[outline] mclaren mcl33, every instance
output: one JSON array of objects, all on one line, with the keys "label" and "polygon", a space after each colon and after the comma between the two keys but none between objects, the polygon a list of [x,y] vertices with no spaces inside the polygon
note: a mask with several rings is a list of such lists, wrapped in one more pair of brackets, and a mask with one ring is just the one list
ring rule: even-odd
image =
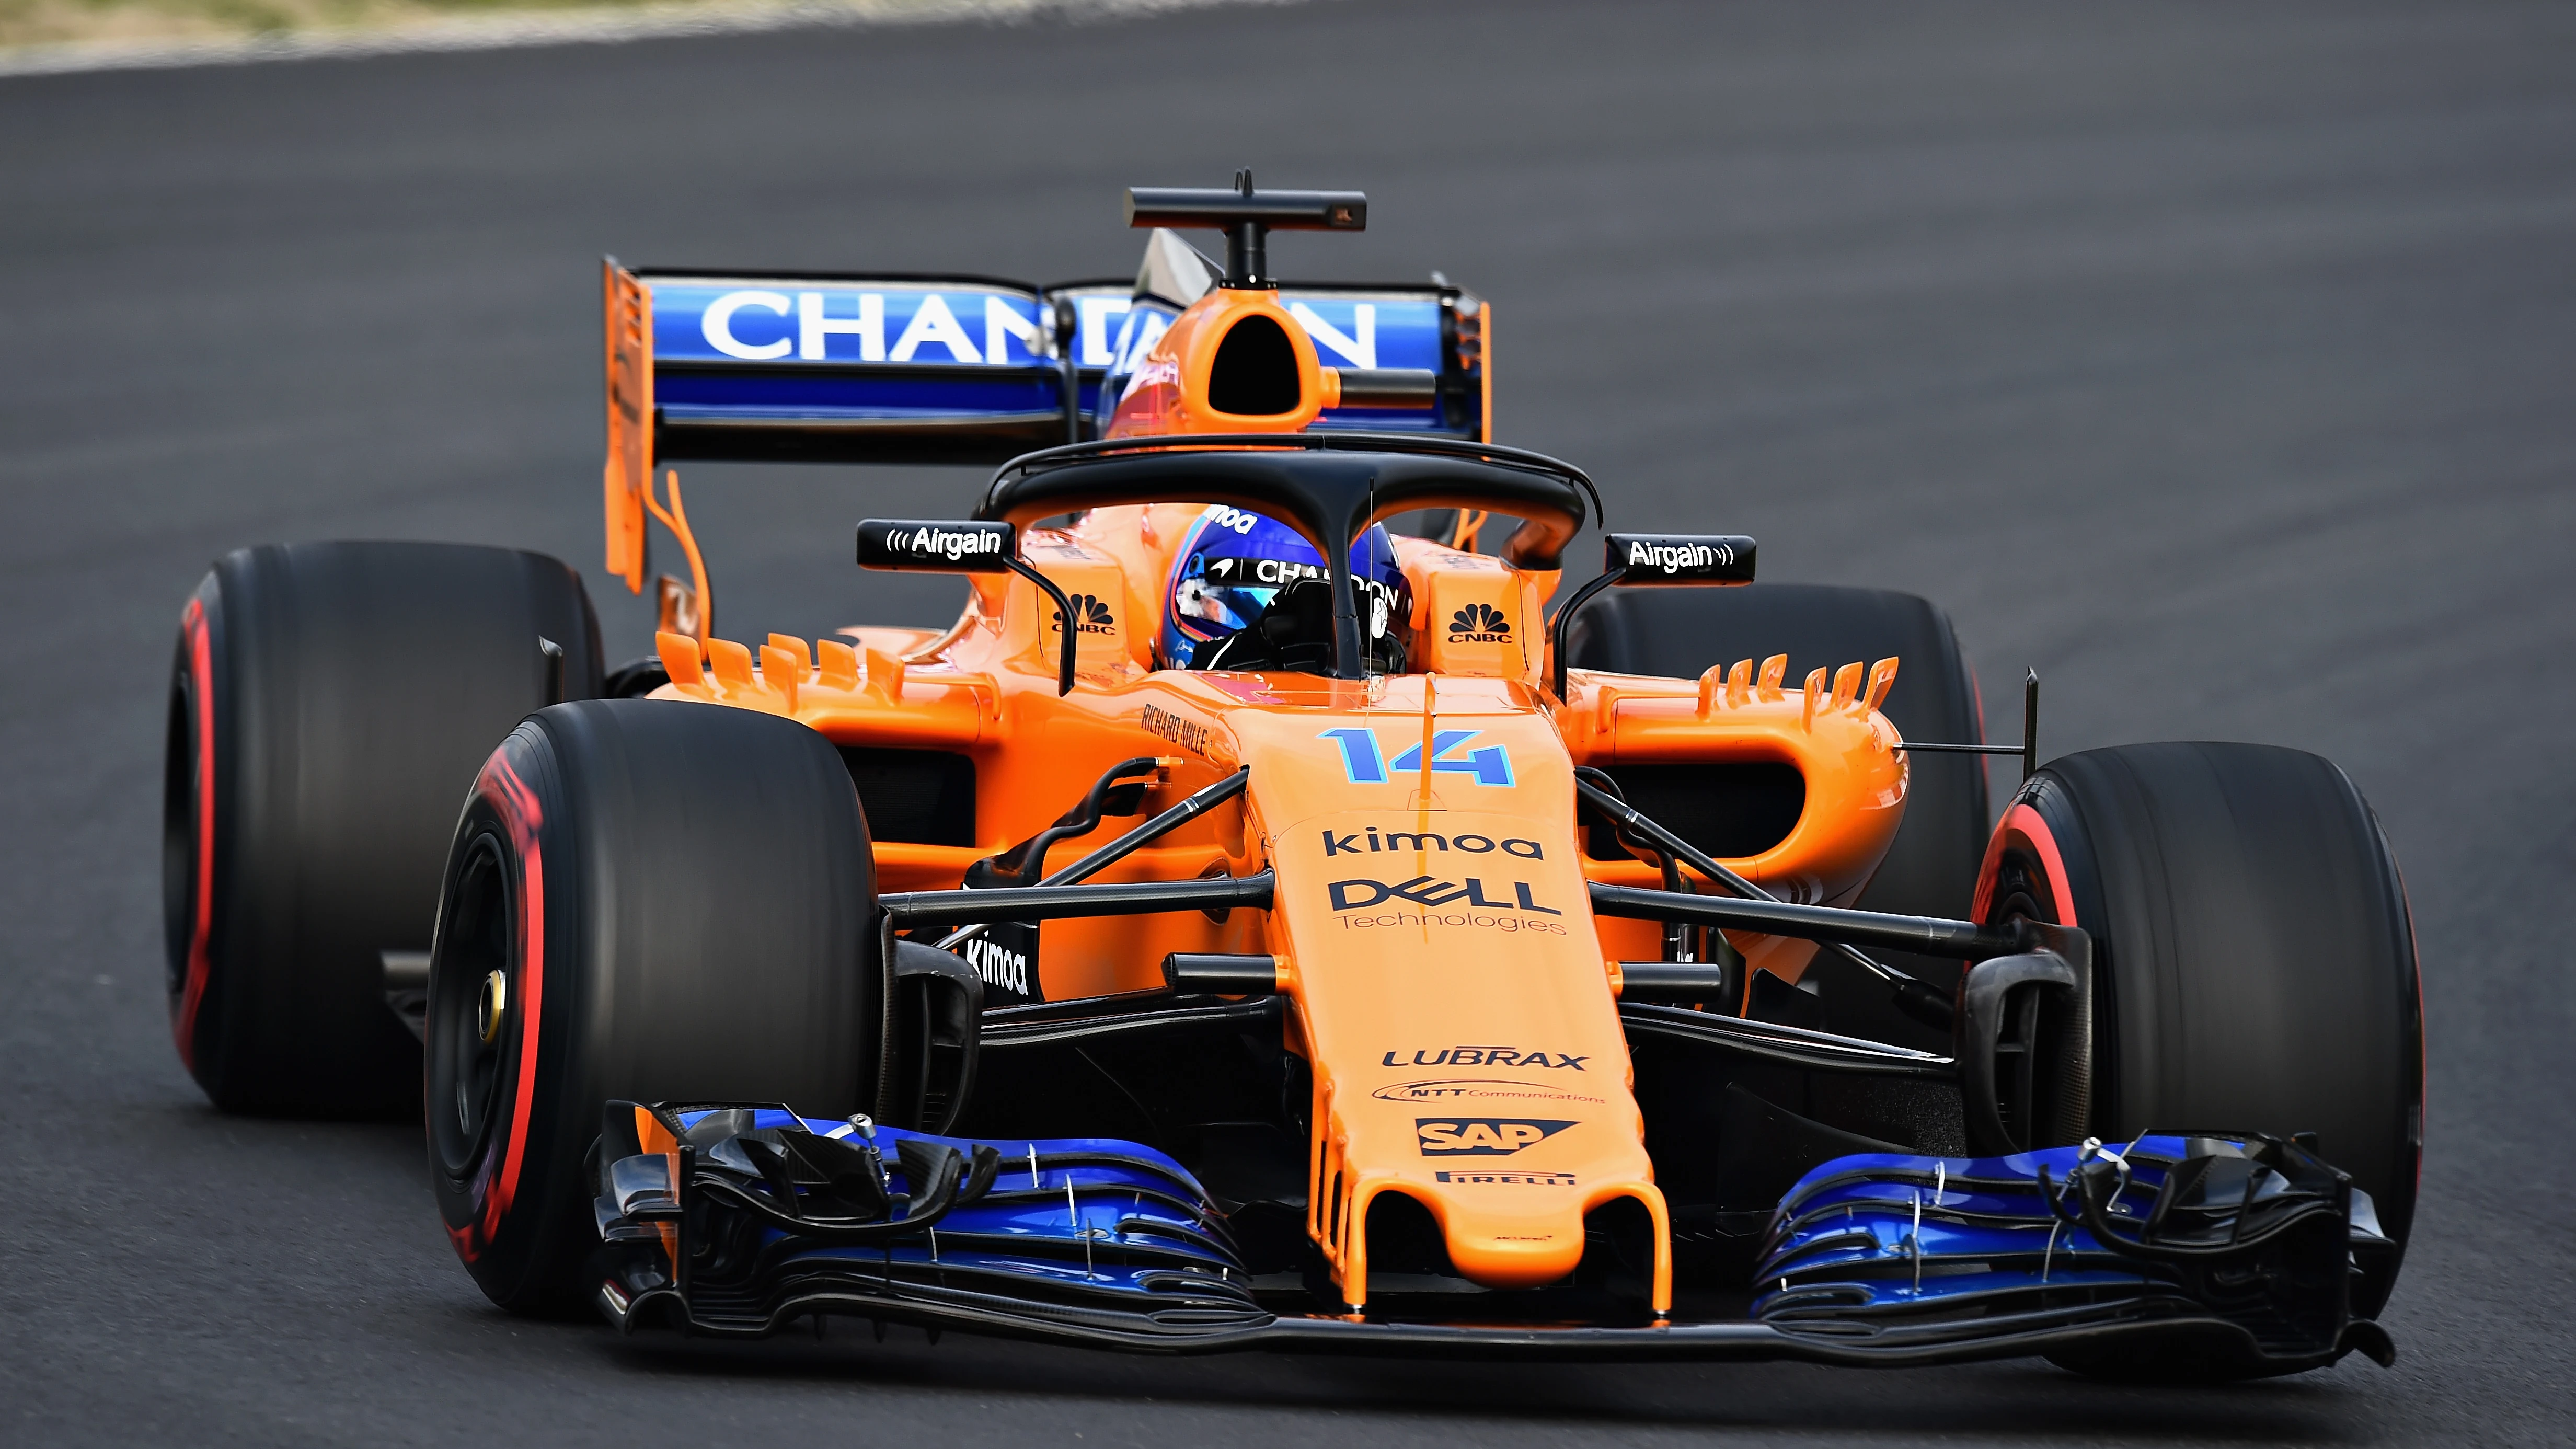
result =
[{"label": "mclaren mcl33", "polygon": [[[830,1314],[1163,1353],[1269,1348],[1534,1357],[1748,1357],[1882,1365],[2038,1354],[2090,1373],[2244,1378],[2394,1353],[2380,1327],[2415,1202],[2423,1073],[2416,965],[2403,887],[2369,805],[2332,763],[2286,748],[2211,743],[2129,745],[2040,760],[2033,676],[2019,744],[1985,744],[1976,687],[1945,616],[1901,593],[1756,583],[1749,537],[1612,531],[1593,480],[1570,464],[1490,442],[1493,306],[1451,285],[1308,286],[1272,277],[1270,232],[1363,228],[1359,194],[1232,189],[1131,191],[1148,253],[1133,283],[604,270],[607,572],[659,606],[654,653],[610,668],[579,576],[542,555],[454,545],[325,543],[249,548],[219,560],[184,610],[170,699],[166,871],[173,1034],[186,1066],[228,1110],[424,1113],[439,1210],[465,1268],[510,1310],[595,1307],[623,1329],[755,1336]],[[859,521],[856,564],[963,578],[954,624],[727,640],[671,462],[693,459],[998,464],[960,517]],[[1606,550],[1598,577],[1561,591],[1568,551],[1588,527]],[[2018,756],[2020,787],[1992,812],[1985,755]],[[678,544],[684,577],[648,568],[648,519]],[[1221,232],[1222,263],[1180,236]]]}]

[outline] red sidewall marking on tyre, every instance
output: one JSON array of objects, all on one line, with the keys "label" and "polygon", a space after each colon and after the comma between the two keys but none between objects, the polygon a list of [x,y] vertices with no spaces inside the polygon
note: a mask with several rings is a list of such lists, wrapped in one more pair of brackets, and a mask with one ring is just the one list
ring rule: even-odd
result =
[{"label": "red sidewall marking on tyre", "polygon": [[174,1039],[184,1066],[193,1071],[196,1026],[210,973],[210,942],[213,899],[215,794],[214,713],[212,697],[210,632],[202,600],[191,598],[183,615],[183,627],[189,642],[192,724],[196,735],[196,849],[193,915],[181,999],[173,1021]]},{"label": "red sidewall marking on tyre", "polygon": [[490,805],[509,830],[520,867],[515,911],[519,961],[516,985],[521,1026],[517,1079],[508,1138],[497,1174],[487,1161],[477,1174],[476,1186],[482,1190],[482,1212],[467,1228],[450,1230],[451,1238],[463,1259],[474,1262],[492,1241],[515,1196],[524,1163],[528,1127],[533,1105],[542,1015],[545,931],[543,869],[538,833],[544,817],[536,797],[509,763],[506,745],[491,756],[476,781],[476,794]]},{"label": "red sidewall marking on tyre", "polygon": [[1981,866],[1972,908],[1973,919],[1986,922],[2004,858],[2015,841],[2022,843],[2040,863],[2047,879],[2056,924],[2073,925],[2073,904],[2065,865],[2053,834],[2040,814],[2027,804],[2017,802],[2008,808],[1996,828]]}]

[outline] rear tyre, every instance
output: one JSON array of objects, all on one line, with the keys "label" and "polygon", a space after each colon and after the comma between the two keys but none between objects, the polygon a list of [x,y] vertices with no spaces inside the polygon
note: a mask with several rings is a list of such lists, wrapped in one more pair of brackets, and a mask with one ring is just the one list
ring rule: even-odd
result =
[{"label": "rear tyre", "polygon": [[[2087,751],[2052,761],[2023,786],[1998,826],[1977,891],[1976,918],[1991,922],[2025,916],[2081,926],[2095,942],[2092,1134],[2125,1141],[2149,1129],[2200,1128],[2317,1134],[2317,1151],[2371,1195],[2383,1232],[2402,1252],[2411,1224],[2421,1146],[2423,1059],[2418,973],[2408,904],[2396,866],[2368,803],[2334,764],[2305,752],[2244,743],[2159,743]],[[2353,1285],[2353,1315],[2375,1317],[2396,1277],[2396,1258]],[[2066,1359],[2084,1371],[2209,1377],[2200,1367]]]},{"label": "rear tyre", "polygon": [[417,1110],[419,1045],[386,1000],[382,953],[427,951],[444,853],[459,798],[494,743],[555,687],[541,637],[562,649],[561,689],[575,697],[597,693],[600,677],[597,625],[577,575],[542,554],[460,545],[346,542],[254,547],[218,560],[184,609],[172,678],[165,776],[164,895],[172,1033],[182,1061],[216,1105],[228,1111],[368,1115]]},{"label": "rear tyre", "polygon": [[[1948,617],[1925,598],[1899,592],[1823,585],[1758,584],[1726,589],[1623,589],[1607,591],[1579,614],[1568,632],[1569,664],[1579,667],[1692,679],[1712,665],[1785,652],[1795,682],[1809,669],[1896,656],[1902,668],[1882,710],[1907,739],[1981,744],[1982,722],[1977,687]],[[1966,910],[1991,824],[1983,758],[1944,753],[1909,756],[1908,798],[1901,830],[1856,905],[1864,910],[1953,917]],[[1883,989],[1857,988],[1831,993],[1829,1023],[1836,1031],[1946,1051],[1947,1037],[1896,1012]],[[1958,961],[1900,953],[1878,953],[1882,959],[1948,993],[1959,975]],[[1830,975],[1846,969],[1836,957],[1820,956],[1814,969]],[[1650,794],[1629,790],[1630,803],[1656,817]]]},{"label": "rear tyre", "polygon": [[874,1098],[883,993],[869,835],[848,773],[830,742],[799,723],[755,712],[673,701],[600,700],[548,708],[524,722],[486,762],[455,831],[438,911],[427,1020],[427,1136],[434,1189],[453,1245],[489,1298],[517,1313],[575,1312],[587,1299],[586,1257],[598,1245],[585,1164],[606,1099],[784,1102],[811,1116],[845,1116]]}]

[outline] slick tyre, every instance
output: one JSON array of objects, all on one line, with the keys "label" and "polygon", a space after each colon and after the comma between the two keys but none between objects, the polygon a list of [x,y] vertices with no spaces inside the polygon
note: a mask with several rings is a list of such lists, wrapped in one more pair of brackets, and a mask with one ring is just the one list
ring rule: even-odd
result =
[{"label": "slick tyre", "polygon": [[452,1243],[487,1296],[513,1312],[574,1312],[587,1300],[586,1259],[597,1244],[586,1161],[607,1099],[784,1102],[811,1116],[846,1116],[873,1099],[882,993],[869,834],[849,775],[829,741],[795,721],[744,710],[675,701],[599,700],[555,706],[526,719],[485,762],[455,828],[438,909],[426,1028],[426,1125],[433,1186]]},{"label": "slick tyre", "polygon": [[[1999,823],[1977,887],[1976,917],[1991,923],[2021,916],[2074,924],[2091,933],[2094,954],[2092,1134],[2116,1142],[2150,1129],[2195,1128],[2317,1134],[2317,1151],[2371,1195],[2382,1230],[2403,1251],[2416,1199],[2424,1073],[2418,973],[2409,908],[2397,868],[2368,803],[2334,764],[2304,751],[2239,743],[2160,743],[2085,751],[2053,761],[2023,785]],[[2396,1263],[2353,1286],[2353,1315],[2375,1317],[2395,1277]],[[2111,1365],[2068,1361],[2091,1372]]]},{"label": "slick tyre", "polygon": [[178,1055],[213,1103],[226,1111],[332,1115],[407,1114],[417,1110],[421,1063],[416,1039],[386,1000],[383,952],[426,952],[457,801],[494,744],[557,686],[541,638],[561,649],[560,688],[569,696],[596,694],[600,677],[597,625],[579,579],[563,563],[529,552],[440,544],[331,542],[243,549],[218,560],[184,608],[169,692],[163,868],[169,1006]]},{"label": "slick tyre", "polygon": [[[1977,686],[1948,617],[1920,596],[1882,590],[1803,584],[1757,584],[1725,589],[1613,589],[1589,604],[1569,629],[1569,662],[1576,667],[1694,679],[1711,665],[1786,653],[1793,685],[1810,669],[1899,657],[1901,672],[1881,709],[1907,739],[1981,744],[1982,724]],[[1910,756],[1905,821],[1877,871],[1855,904],[1863,910],[1954,917],[1966,910],[1990,827],[1986,773],[1981,757],[1947,753]],[[1885,1005],[1883,990],[1835,992],[1830,1024],[1838,1031],[1945,1050],[1947,1041]],[[1957,961],[1880,952],[1884,959],[1947,992],[1957,978]],[[1651,817],[1658,814],[1648,798],[1631,790],[1630,800]],[[1835,972],[1842,963],[1820,957],[1818,968]]]}]

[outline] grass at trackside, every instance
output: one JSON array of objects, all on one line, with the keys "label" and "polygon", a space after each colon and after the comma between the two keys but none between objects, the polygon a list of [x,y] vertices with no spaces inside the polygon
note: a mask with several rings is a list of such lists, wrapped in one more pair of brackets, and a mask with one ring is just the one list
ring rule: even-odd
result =
[{"label": "grass at trackside", "polygon": [[78,41],[134,41],[208,39],[310,31],[363,29],[452,16],[596,6],[616,0],[0,0],[0,47]]},{"label": "grass at trackside", "polygon": [[788,7],[846,12],[849,18],[891,21],[1016,15],[1083,0],[0,0],[0,56],[26,48],[88,43],[149,46],[286,37],[354,36],[490,20],[501,23],[581,14],[613,20],[621,15],[639,19],[753,14]]}]

